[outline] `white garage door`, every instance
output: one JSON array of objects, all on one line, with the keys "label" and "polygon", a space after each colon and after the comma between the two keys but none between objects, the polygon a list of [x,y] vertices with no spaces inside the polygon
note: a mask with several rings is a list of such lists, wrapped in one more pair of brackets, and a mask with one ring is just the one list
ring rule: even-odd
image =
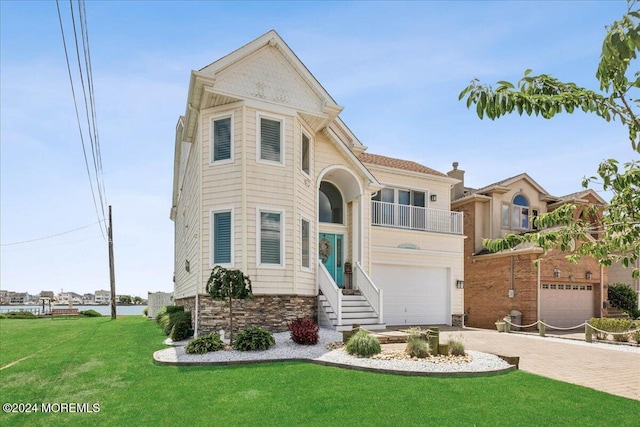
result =
[{"label": "white garage door", "polygon": [[450,324],[448,279],[447,268],[426,268],[403,266],[395,266],[375,264],[372,267],[372,279],[376,285],[383,290],[383,299],[384,320],[387,325],[425,325]]},{"label": "white garage door", "polygon": [[594,293],[592,285],[578,284],[541,284],[541,319],[551,326],[566,327],[576,326],[584,322],[593,316],[594,312]]}]

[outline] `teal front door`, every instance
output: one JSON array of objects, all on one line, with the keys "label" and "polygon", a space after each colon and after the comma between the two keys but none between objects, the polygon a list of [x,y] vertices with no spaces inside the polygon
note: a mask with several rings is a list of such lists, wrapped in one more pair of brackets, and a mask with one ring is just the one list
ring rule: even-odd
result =
[{"label": "teal front door", "polygon": [[343,235],[339,234],[321,233],[319,235],[319,257],[325,266],[338,287],[344,287],[343,280]]}]

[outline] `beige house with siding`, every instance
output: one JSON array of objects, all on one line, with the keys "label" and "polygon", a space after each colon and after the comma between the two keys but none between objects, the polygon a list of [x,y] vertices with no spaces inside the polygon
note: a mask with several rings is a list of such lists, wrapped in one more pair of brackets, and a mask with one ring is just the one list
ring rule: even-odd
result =
[{"label": "beige house with siding", "polygon": [[251,277],[254,298],[234,303],[234,325],[259,325],[275,331],[286,330],[286,323],[298,317],[313,317],[322,325],[344,331],[356,322],[369,329],[383,329],[388,325],[449,324],[461,322],[463,306],[463,245],[462,214],[450,211],[450,189],[458,180],[414,162],[370,154],[338,116],[342,110],[274,30],[198,71],[192,71],[185,115],[179,118],[176,128],[173,196],[171,216],[175,226],[174,302],[191,310],[197,334],[228,327],[228,304],[212,300],[205,288],[214,265],[241,270]]}]

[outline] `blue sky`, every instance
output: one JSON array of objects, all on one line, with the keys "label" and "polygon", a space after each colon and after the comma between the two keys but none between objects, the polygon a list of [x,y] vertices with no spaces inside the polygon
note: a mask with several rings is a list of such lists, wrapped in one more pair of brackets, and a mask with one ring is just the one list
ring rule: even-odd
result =
[{"label": "blue sky", "polygon": [[[516,81],[527,68],[596,89],[595,72],[606,27],[626,11],[626,1],[461,2],[219,2],[87,1],[86,8],[105,187],[108,203],[113,205],[116,278],[117,293],[146,296],[148,291],[172,291],[173,225],[170,219],[175,124],[179,115],[184,114],[190,69],[199,69],[274,28],[343,109],[341,117],[372,153],[414,160],[446,173],[454,160],[466,171],[466,186],[479,187],[525,171],[553,196],[579,191],[582,176],[593,175],[604,158],[636,159],[621,125],[579,113],[550,120],[513,116],[494,121],[480,120],[457,99],[460,92],[475,76],[488,84],[500,80]],[[0,289],[37,293],[42,290],[86,292],[109,288],[107,245],[100,231],[86,173],[70,89],[55,1],[0,1],[0,138],[1,142],[0,219]],[[60,2],[69,44],[69,2]],[[11,244],[86,227],[59,237],[15,245]]]}]

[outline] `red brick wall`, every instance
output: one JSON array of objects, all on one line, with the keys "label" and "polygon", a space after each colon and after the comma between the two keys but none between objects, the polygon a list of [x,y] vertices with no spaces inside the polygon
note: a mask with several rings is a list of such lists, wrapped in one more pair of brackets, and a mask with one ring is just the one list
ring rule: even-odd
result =
[{"label": "red brick wall", "polygon": [[535,323],[537,316],[536,269],[533,263],[537,254],[526,254],[513,257],[513,281],[514,297],[509,299],[509,291],[511,287],[511,256],[489,257],[479,257],[468,261],[465,267],[465,312],[467,316],[465,324],[472,327],[495,328],[495,321],[507,315],[513,310],[519,310],[522,314],[522,324]]}]

